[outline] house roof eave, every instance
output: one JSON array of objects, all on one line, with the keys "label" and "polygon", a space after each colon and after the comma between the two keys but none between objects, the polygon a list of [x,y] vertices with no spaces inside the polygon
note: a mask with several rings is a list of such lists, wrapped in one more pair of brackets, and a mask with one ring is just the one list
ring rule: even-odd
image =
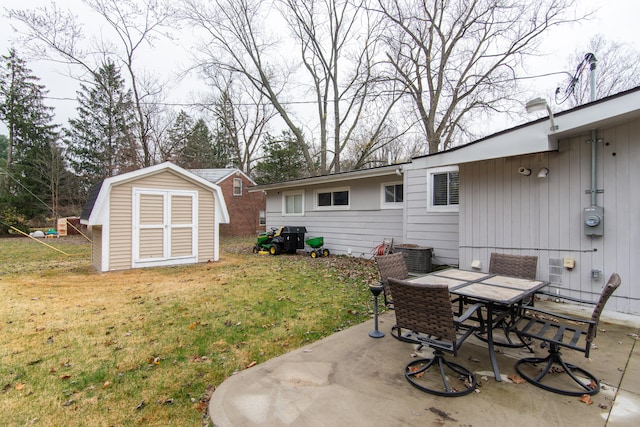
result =
[{"label": "house roof eave", "polygon": [[468,144],[430,155],[416,157],[412,159],[413,167],[435,167],[453,165],[478,161],[517,156],[558,150],[558,140],[571,137],[587,131],[613,125],[631,119],[640,117],[640,87],[562,112],[554,116],[554,122],[558,129],[551,131],[549,118],[545,117],[516,127],[499,132]]},{"label": "house roof eave", "polygon": [[343,172],[335,174],[304,178],[295,180],[275,183],[271,184],[259,185],[248,190],[251,192],[286,189],[291,188],[298,188],[316,184],[327,184],[341,182],[349,180],[364,179],[368,178],[394,175],[403,170],[408,163],[400,163],[396,164],[374,168],[351,171]]}]

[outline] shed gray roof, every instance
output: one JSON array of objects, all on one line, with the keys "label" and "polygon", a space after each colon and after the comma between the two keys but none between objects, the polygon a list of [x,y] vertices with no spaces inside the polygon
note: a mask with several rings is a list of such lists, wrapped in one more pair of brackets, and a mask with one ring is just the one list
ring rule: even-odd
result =
[{"label": "shed gray roof", "polygon": [[218,184],[228,177],[237,173],[240,173],[244,175],[255,185],[254,181],[239,169],[235,168],[215,168],[213,169],[189,169],[189,173],[190,172],[208,181],[213,183]]}]

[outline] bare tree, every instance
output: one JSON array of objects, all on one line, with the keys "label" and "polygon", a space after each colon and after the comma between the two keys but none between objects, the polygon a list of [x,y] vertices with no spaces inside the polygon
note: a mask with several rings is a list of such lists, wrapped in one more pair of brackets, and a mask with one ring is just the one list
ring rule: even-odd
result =
[{"label": "bare tree", "polygon": [[265,10],[260,0],[219,0],[215,2],[192,0],[185,0],[183,14],[192,26],[203,32],[203,40],[199,47],[197,62],[199,67],[205,69],[209,75],[217,73],[234,75],[245,80],[268,99],[287,126],[293,133],[303,152],[308,165],[313,165],[314,161],[305,139],[304,133],[299,126],[286,96],[283,92],[292,72],[287,68],[285,59],[278,53],[276,45],[263,30],[262,22],[265,18]]},{"label": "bare tree", "polygon": [[155,79],[143,74],[136,66],[136,58],[143,45],[151,45],[157,37],[170,27],[171,19],[175,16],[174,9],[170,2],[162,0],[82,0],[88,7],[101,16],[110,29],[113,40],[101,37],[91,38],[89,44],[83,42],[87,32],[72,12],[59,9],[55,3],[31,10],[9,10],[9,16],[25,24],[27,30],[25,36],[26,42],[39,57],[79,66],[84,72],[94,76],[105,57],[116,57],[125,69],[131,86],[136,116],[137,135],[142,153],[141,166],[150,166],[154,160],[151,133],[153,110],[152,98],[158,95],[162,87]]},{"label": "bare tree", "polygon": [[[357,140],[356,134],[364,132],[360,123],[368,120],[375,123],[367,138],[373,148],[387,144],[388,140],[380,137],[385,121],[398,98],[394,96],[395,92],[381,93],[377,85],[387,83],[376,74],[380,59],[377,54],[382,28],[379,24],[380,16],[372,16],[363,5],[363,1],[329,0],[277,0],[278,11],[267,10],[263,2],[252,0],[218,0],[215,7],[195,0],[187,0],[186,16],[197,26],[205,30],[208,37],[200,50],[201,56],[198,61],[204,66],[237,74],[256,88],[269,101],[295,137],[304,154],[309,172],[323,174],[341,171],[341,153]],[[305,96],[309,94],[314,117],[305,122],[305,126],[317,133],[319,160],[313,155],[316,149],[310,139],[302,132],[300,106]],[[267,34],[265,22],[278,29],[288,24],[290,33]],[[367,108],[375,101],[380,109]],[[287,66],[292,61],[300,66]],[[277,36],[281,42],[274,41]]]},{"label": "bare tree", "polygon": [[533,2],[529,0],[438,0],[430,2],[415,0],[377,0],[377,8],[388,20],[390,31],[387,38],[388,49],[387,58],[390,65],[397,71],[407,96],[412,99],[418,120],[427,139],[428,147],[427,153],[434,153],[452,146],[456,137],[469,131],[466,126],[474,114],[505,110],[518,92],[515,78],[524,56],[535,53],[541,38],[549,28],[578,20],[572,13],[576,0],[546,0]]},{"label": "bare tree", "polygon": [[218,140],[224,138],[233,152],[233,161],[238,168],[250,175],[256,161],[262,138],[270,122],[277,113],[263,92],[256,89],[254,85],[246,85],[247,80],[234,73],[226,73],[222,74],[207,74],[207,80],[216,90],[213,100],[204,100],[201,105],[212,114],[217,125],[216,136]]},{"label": "bare tree", "polygon": [[[300,57],[311,83],[312,93],[315,98],[320,135],[320,161],[321,173],[341,171],[341,153],[358,139],[354,134],[365,131],[359,124],[372,118],[376,123],[364,138],[366,142],[362,147],[361,153],[369,153],[382,145],[380,136],[385,126],[385,121],[398,98],[392,97],[383,100],[377,91],[381,78],[377,74],[378,48],[382,31],[378,16],[370,13],[365,7],[365,1],[329,0],[280,0],[283,15],[288,22],[300,51]],[[333,158],[329,162],[327,154],[330,150],[328,140],[333,139]],[[368,108],[375,104],[378,108]],[[353,167],[362,163],[358,161]]]},{"label": "bare tree", "polygon": [[560,104],[568,99],[570,108],[591,101],[591,68],[593,63],[595,75],[595,98],[599,99],[608,96],[636,87],[640,84],[640,52],[634,49],[630,45],[606,40],[603,35],[596,35],[584,47],[580,46],[579,49],[585,49],[572,55],[568,62],[568,69],[573,69],[574,71],[570,78],[556,89],[556,103]]}]

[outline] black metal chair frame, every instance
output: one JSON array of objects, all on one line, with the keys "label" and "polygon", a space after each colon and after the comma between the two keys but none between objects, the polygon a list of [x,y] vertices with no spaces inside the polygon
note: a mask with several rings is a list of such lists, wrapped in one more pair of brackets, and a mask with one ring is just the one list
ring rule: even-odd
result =
[{"label": "black metal chair frame", "polygon": [[[532,280],[536,279],[538,257],[534,256],[503,254],[501,253],[491,253],[489,269],[489,273]],[[522,315],[523,309],[532,304],[533,300],[528,301],[522,301],[516,305],[504,310],[499,316],[496,316],[496,320],[493,324],[488,326],[495,330],[498,329],[502,331],[501,338],[497,340],[494,331],[494,345],[509,348],[520,348],[528,345],[520,338],[517,342],[512,339],[511,334],[511,330],[518,317]],[[480,339],[486,342],[486,336],[480,331],[475,335]]]},{"label": "black metal chair frame", "polygon": [[[462,316],[455,318],[450,299],[448,287],[444,285],[427,285],[389,278],[389,286],[394,297],[396,324],[390,333],[397,339],[419,345],[418,349],[427,346],[434,350],[433,358],[421,358],[413,361],[406,365],[404,375],[408,382],[419,390],[436,395],[452,397],[467,395],[477,387],[477,380],[474,373],[461,365],[448,361],[444,356],[445,352],[457,355],[458,350],[464,341],[478,329],[475,325],[462,323],[479,312],[483,304],[473,304]],[[433,388],[425,386],[418,381],[431,367],[437,367],[442,381],[442,388]],[[447,375],[447,368],[464,380],[464,385],[460,390],[450,385]]]},{"label": "black metal chair frame", "polygon": [[[609,297],[620,286],[621,280],[619,274],[613,273],[605,286],[597,303],[569,297],[553,295],[557,298],[596,305],[590,319],[581,319],[532,307],[527,307],[527,314],[518,320],[512,329],[521,339],[535,339],[540,340],[549,345],[549,355],[545,357],[530,357],[521,359],[516,362],[515,368],[519,375],[531,384],[551,392],[570,396],[593,395],[600,391],[600,382],[593,374],[578,366],[565,362],[562,358],[561,347],[584,352],[585,359],[589,357],[591,345],[596,335],[600,315]],[[551,373],[560,373],[565,373],[573,382],[573,389],[556,387],[543,383],[544,378]],[[523,365],[544,366],[536,376],[529,376],[523,369]],[[586,378],[586,382],[579,377],[576,372]],[[553,369],[558,366],[562,369]]]}]

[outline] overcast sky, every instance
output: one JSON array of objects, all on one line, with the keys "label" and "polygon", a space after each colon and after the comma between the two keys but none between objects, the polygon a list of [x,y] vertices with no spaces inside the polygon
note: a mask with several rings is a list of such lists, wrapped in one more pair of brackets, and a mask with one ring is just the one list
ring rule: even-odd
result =
[{"label": "overcast sky", "polygon": [[[640,50],[638,43],[638,20],[640,16],[640,0],[579,0],[580,7],[597,8],[596,16],[593,20],[550,32],[542,48],[545,54],[529,67],[530,75],[536,75],[560,71],[573,72],[573,69],[564,70],[568,57],[574,53],[586,48],[588,41],[597,34],[603,34],[606,40],[628,43],[635,49]],[[75,115],[77,83],[64,75],[65,69],[54,63],[43,61],[29,61],[28,65],[49,91],[47,104],[55,108],[57,123],[66,125],[68,118]],[[148,57],[156,63],[147,68],[168,81],[176,81],[175,77],[182,67],[186,67],[188,59],[182,53],[191,46],[189,40],[183,36],[182,47],[176,45],[164,46],[162,51]],[[6,18],[6,9],[19,8],[33,8],[38,5],[51,3],[46,0],[1,0],[0,5],[0,52],[5,56],[12,45],[17,48],[19,55],[22,49],[12,43],[16,37],[11,26],[12,22]],[[191,85],[172,88],[169,100],[176,103],[188,103],[197,89],[197,83]],[[559,76],[554,76],[531,81],[532,87],[539,88],[539,96],[546,96],[553,91],[559,81]],[[81,17],[83,10],[80,0],[59,0],[58,5],[71,8]],[[6,127],[0,123],[0,133],[6,133]]]}]

